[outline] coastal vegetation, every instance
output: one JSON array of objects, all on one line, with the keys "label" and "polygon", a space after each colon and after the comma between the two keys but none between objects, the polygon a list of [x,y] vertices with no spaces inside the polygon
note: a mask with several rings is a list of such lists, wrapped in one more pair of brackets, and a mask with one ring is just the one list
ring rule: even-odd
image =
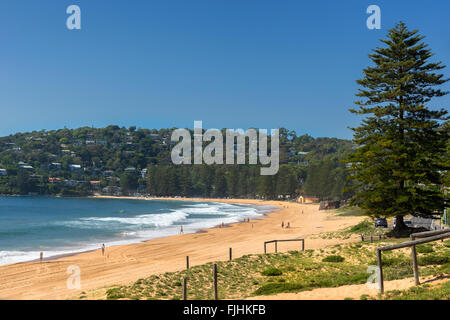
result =
[{"label": "coastal vegetation", "polygon": [[333,138],[316,138],[306,135],[297,136],[295,132],[280,128],[280,170],[275,176],[260,176],[259,165],[172,165],[170,153],[175,144],[170,140],[171,132],[175,129],[146,129],[133,127],[127,128],[112,125],[104,128],[89,128],[67,129],[22,133],[0,138],[0,169],[5,170],[0,172],[0,194],[42,194],[72,196],[81,196],[95,193],[114,194],[147,194],[158,196],[264,198],[268,199],[291,198],[300,194],[323,198],[338,199],[348,198],[350,194],[342,190],[350,184],[346,178],[345,166],[341,161],[352,149],[352,141]]},{"label": "coastal vegetation", "polygon": [[[308,291],[318,288],[328,288],[354,284],[365,284],[370,274],[366,272],[369,266],[376,265],[375,248],[389,244],[396,243],[396,240],[385,240],[372,243],[352,243],[332,246],[319,250],[291,251],[284,253],[260,254],[248,255],[229,261],[217,261],[218,271],[219,299],[238,299],[262,295],[271,295],[279,293]],[[181,299],[181,282],[183,278],[187,278],[189,299],[213,299],[212,280],[212,263],[192,267],[188,270],[160,274],[141,279],[130,285],[112,287],[106,290],[106,299]],[[419,265],[421,277],[432,276],[444,276],[450,274],[450,253],[444,242],[437,242],[426,245],[432,248],[433,252],[419,252]],[[413,273],[409,249],[403,249],[396,252],[387,252],[383,260],[385,281],[412,277]],[[391,299],[396,298],[400,299],[413,297],[420,298],[437,297],[441,299],[447,297],[436,295],[444,291],[448,293],[448,283],[442,287],[432,288],[424,286],[403,293],[397,292],[386,292],[385,297]],[[365,300],[370,297],[360,297]]]}]

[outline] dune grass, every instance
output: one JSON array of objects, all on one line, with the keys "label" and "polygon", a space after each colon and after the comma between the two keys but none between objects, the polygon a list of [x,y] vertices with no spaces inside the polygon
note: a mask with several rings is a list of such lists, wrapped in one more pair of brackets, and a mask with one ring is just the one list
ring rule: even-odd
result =
[{"label": "dune grass", "polygon": [[389,291],[378,297],[369,297],[365,295],[360,298],[364,300],[370,299],[377,300],[375,299],[390,300],[450,300],[450,279],[438,285],[432,286],[428,284],[424,284],[416,287],[412,287],[406,290],[395,290]]},{"label": "dune grass", "polygon": [[[292,251],[280,253],[247,255],[230,261],[223,261],[217,262],[218,270],[218,291],[220,299],[239,299],[251,296],[276,294],[286,292],[298,292],[317,288],[336,287],[344,285],[365,283],[370,275],[367,271],[368,265],[375,265],[375,247],[384,245],[393,244],[393,240],[371,243],[354,243],[332,246],[318,250]],[[160,274],[141,279],[130,285],[109,288],[106,293],[108,299],[180,299],[182,292],[182,279],[186,277],[188,284],[188,299],[195,299],[204,300],[213,298],[212,275],[213,263],[206,264],[192,267],[188,270]],[[432,249],[424,249],[419,255],[420,272],[421,276],[442,274],[450,274],[449,251],[445,243],[437,242],[430,245]],[[413,276],[409,249],[387,252],[383,255],[384,275],[386,281]]]}]

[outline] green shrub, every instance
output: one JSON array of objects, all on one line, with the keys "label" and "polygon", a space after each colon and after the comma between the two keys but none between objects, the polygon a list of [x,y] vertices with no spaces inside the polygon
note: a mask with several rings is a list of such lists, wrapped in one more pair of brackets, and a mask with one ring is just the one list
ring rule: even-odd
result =
[{"label": "green shrub", "polygon": [[442,265],[450,262],[450,256],[448,255],[429,255],[419,258],[419,265]]},{"label": "green shrub", "polygon": [[174,284],[174,286],[181,287],[179,286],[183,286],[182,285],[181,281],[176,281]]},{"label": "green shrub", "polygon": [[298,283],[269,283],[265,285],[264,285],[258,289],[253,293],[256,295],[267,295],[279,293],[284,292],[293,292],[298,291],[304,288],[304,286]]},{"label": "green shrub", "polygon": [[269,276],[279,276],[283,274],[281,270],[277,268],[272,268],[274,267],[267,269],[262,272],[262,275]]},{"label": "green shrub", "polygon": [[[390,266],[397,266],[395,267],[402,266],[406,266],[411,264],[409,263],[411,263],[409,259],[407,259],[399,257],[391,257],[393,258],[387,257],[383,257],[382,259],[382,263],[383,267]],[[370,265],[377,265],[377,261],[376,260],[372,260],[370,263]]]},{"label": "green shrub", "polygon": [[353,226],[349,229],[349,232],[354,233],[363,233],[368,232],[373,230],[374,228],[372,224],[369,220],[365,220]]},{"label": "green shrub", "polygon": [[419,253],[430,253],[434,252],[434,250],[432,246],[428,245],[419,245],[417,246],[416,247],[416,251]]},{"label": "green shrub", "polygon": [[121,288],[111,288],[106,291],[106,295],[108,300],[114,300],[118,299],[125,298],[125,294],[122,293]]},{"label": "green shrub", "polygon": [[323,262],[343,262],[345,260],[342,256],[336,255],[330,255],[322,259]]}]

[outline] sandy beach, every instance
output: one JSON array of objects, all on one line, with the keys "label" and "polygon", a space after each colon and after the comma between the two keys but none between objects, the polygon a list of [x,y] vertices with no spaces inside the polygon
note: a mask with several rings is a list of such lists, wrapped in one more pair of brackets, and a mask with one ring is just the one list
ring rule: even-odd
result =
[{"label": "sandy beach", "polygon": [[[126,284],[154,274],[183,270],[186,266],[186,256],[190,257],[190,266],[228,259],[229,248],[233,248],[233,258],[248,254],[263,253],[263,241],[278,239],[305,238],[305,249],[316,249],[337,243],[355,241],[358,237],[345,240],[323,239],[313,236],[323,232],[335,231],[358,223],[362,217],[340,216],[333,211],[318,211],[318,204],[302,204],[274,201],[230,199],[221,199],[175,198],[175,200],[211,202],[221,202],[277,206],[278,209],[264,217],[246,222],[236,223],[224,228],[219,227],[208,229],[198,233],[176,235],[147,241],[141,243],[108,247],[103,257],[100,249],[41,262],[27,262],[0,266],[0,299],[70,299],[78,296],[83,292],[98,292],[97,296],[90,294],[92,298],[102,298],[103,288],[119,284]],[[67,289],[67,281],[70,275],[66,271],[71,265],[80,269],[81,289]],[[282,251],[298,249],[299,244],[295,242],[280,243],[277,250]],[[282,222],[291,224],[289,229],[281,228]],[[168,198],[161,199],[172,200]]]}]

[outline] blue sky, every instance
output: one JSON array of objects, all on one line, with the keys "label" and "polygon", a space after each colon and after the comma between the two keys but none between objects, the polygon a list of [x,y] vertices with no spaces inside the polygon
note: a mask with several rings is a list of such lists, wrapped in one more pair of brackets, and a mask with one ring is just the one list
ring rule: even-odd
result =
[{"label": "blue sky", "polygon": [[[368,54],[397,22],[402,20],[412,29],[419,29],[439,60],[450,67],[450,1],[361,1],[189,0],[132,1],[116,0],[0,0],[0,136],[22,131],[85,126],[101,127],[110,124],[150,128],[173,127],[193,127],[193,120],[202,120],[204,128],[277,128],[282,126],[303,134],[351,138],[352,133],[346,126],[356,126],[361,119],[347,111],[352,107],[357,86],[355,80],[361,77],[363,68],[369,64]],[[66,29],[66,8],[73,3],[81,7],[82,30]],[[366,26],[366,9],[371,3],[381,7],[381,30],[369,30]],[[449,96],[434,101],[433,106],[449,108]],[[443,72],[450,78],[450,68]],[[450,91],[450,83],[443,88]]]}]

